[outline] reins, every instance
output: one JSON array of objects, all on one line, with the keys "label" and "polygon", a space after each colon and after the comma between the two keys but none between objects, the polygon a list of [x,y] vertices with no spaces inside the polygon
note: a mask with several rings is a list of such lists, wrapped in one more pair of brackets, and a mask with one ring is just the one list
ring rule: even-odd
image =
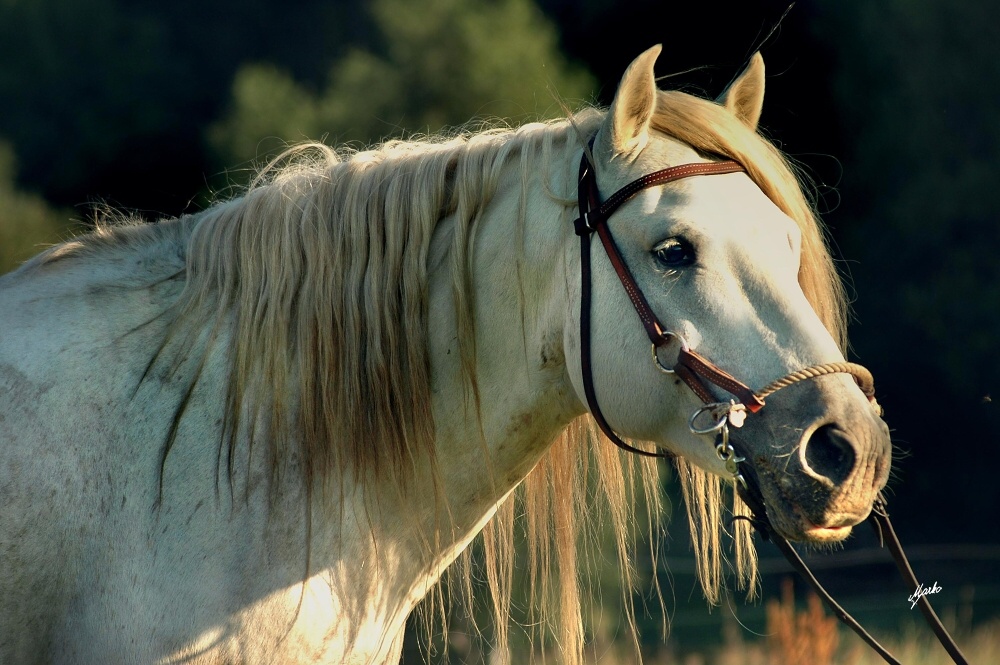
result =
[{"label": "reins", "polygon": [[[752,466],[746,464],[748,453],[739,442],[730,439],[730,426],[740,428],[748,412],[755,413],[764,407],[766,398],[787,386],[828,374],[845,373],[852,376],[877,413],[882,414],[876,401],[873,376],[864,366],[848,362],[824,363],[793,372],[756,391],[690,348],[679,334],[667,330],[659,321],[621,256],[607,223],[610,216],[623,204],[642,190],[692,176],[745,172],[744,167],[735,161],[684,164],[656,171],[629,183],[601,202],[595,174],[585,150],[580,163],[578,191],[579,217],[574,222],[575,233],[580,237],[581,275],[581,306],[580,315],[581,367],[585,395],[590,411],[603,433],[617,446],[631,453],[648,457],[671,458],[672,454],[666,451],[651,452],[631,446],[615,433],[600,409],[594,385],[591,358],[591,321],[592,281],[590,237],[596,233],[650,340],[653,362],[662,373],[677,375],[705,404],[692,415],[688,424],[693,433],[715,436],[716,452],[731,475],[737,492],[751,511],[750,522],[766,540],[771,540],[795,569],[812,587],[839,620],[852,629],[888,663],[898,665],[899,661],[864,629],[822,586],[789,542],[776,532],[768,517],[765,503]],[[873,506],[869,521],[889,550],[905,581],[915,593],[919,585],[889,520],[884,497],[880,494]],[[925,618],[943,646],[957,665],[967,665],[967,661],[935,613],[924,594],[917,601]],[[679,345],[676,362],[669,368],[660,361],[658,350],[672,343]],[[736,398],[720,402],[706,383],[721,388]],[[708,415],[709,423],[702,428],[697,424]]]}]

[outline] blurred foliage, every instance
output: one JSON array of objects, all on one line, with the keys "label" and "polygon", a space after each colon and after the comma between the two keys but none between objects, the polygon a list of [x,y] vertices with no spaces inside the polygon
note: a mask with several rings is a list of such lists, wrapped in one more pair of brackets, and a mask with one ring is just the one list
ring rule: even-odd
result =
[{"label": "blurred foliage", "polygon": [[[170,87],[147,87],[148,80],[183,79],[183,72],[174,70],[178,62],[168,55],[167,26],[124,11],[112,0],[95,0],[86,3],[62,0],[7,1],[0,6],[0,71],[0,134],[10,137],[22,160],[28,179],[43,189],[62,190],[60,183],[72,183],[86,178],[88,169],[100,168],[120,154],[125,143],[171,122]],[[73,158],[86,153],[87,159]]]},{"label": "blurred foliage", "polygon": [[21,162],[21,179],[59,205],[76,205],[96,198],[118,206],[159,214],[176,214],[186,209],[190,200],[206,187],[206,177],[214,168],[204,148],[204,127],[219,116],[226,102],[235,71],[246,61],[272,61],[302,77],[314,76],[318,62],[324,69],[339,56],[345,44],[364,39],[370,30],[364,18],[363,3],[314,0],[170,0],[2,0],[0,12],[0,135],[10,140]]},{"label": "blurred foliage", "polygon": [[587,99],[596,84],[582,68],[569,64],[559,50],[556,30],[529,0],[431,0],[417,4],[406,0],[375,0],[370,7],[382,49],[352,48],[331,67],[326,87],[315,92],[296,82],[289,74],[269,64],[246,65],[237,73],[233,87],[233,103],[225,118],[211,127],[209,137],[225,163],[241,162],[286,143],[333,134],[331,141],[367,143],[409,132],[433,132],[447,126],[459,126],[474,117],[496,117],[515,122],[564,113],[556,99]]},{"label": "blurred foliage", "polygon": [[15,186],[16,160],[12,148],[6,143],[0,141],[0,274],[7,272],[42,249],[46,245],[56,243],[67,234],[69,214],[52,208],[40,196],[18,190]]},{"label": "blurred foliage", "polygon": [[807,610],[801,612],[796,606],[792,578],[783,579],[781,598],[768,600],[766,605],[767,627],[766,634],[771,661],[785,665],[832,665],[839,641],[839,622],[835,617],[826,615],[823,603],[815,593],[810,593],[807,598]]}]

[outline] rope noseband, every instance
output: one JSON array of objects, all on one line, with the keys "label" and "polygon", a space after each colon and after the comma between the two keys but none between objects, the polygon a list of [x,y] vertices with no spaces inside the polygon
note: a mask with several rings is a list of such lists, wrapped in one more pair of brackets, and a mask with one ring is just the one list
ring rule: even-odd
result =
[{"label": "rope noseband", "polygon": [[[764,499],[752,468],[745,464],[748,454],[738,442],[730,441],[729,427],[741,427],[747,412],[756,413],[765,406],[765,399],[779,390],[799,382],[825,375],[840,373],[851,374],[879,416],[882,412],[876,401],[873,376],[864,366],[848,362],[824,363],[793,372],[756,391],[690,348],[679,334],[667,330],[659,321],[621,256],[607,223],[610,216],[623,204],[644,189],[689,177],[745,172],[744,167],[733,160],[686,164],[656,171],[627,184],[602,203],[594,171],[585,150],[580,163],[578,191],[579,217],[574,221],[575,232],[580,238],[581,272],[581,306],[580,315],[581,367],[585,396],[590,410],[602,432],[618,447],[641,456],[669,458],[674,456],[668,451],[650,452],[633,447],[616,434],[599,407],[594,386],[591,359],[591,309],[592,291],[590,237],[596,232],[650,340],[654,364],[664,373],[677,375],[706,404],[689,419],[690,430],[697,434],[714,434],[717,454],[732,477],[737,491],[752,513],[751,522],[764,538],[772,541],[800,574],[809,582],[838,618],[852,629],[888,663],[898,665],[898,661],[854,620],[825,590],[789,543],[775,531],[768,518]],[[874,504],[870,520],[889,548],[904,578],[914,591],[918,584],[889,521],[881,493]],[[937,617],[924,594],[918,602],[926,619],[956,664],[967,665],[966,660]],[[680,346],[674,367],[665,367],[660,361],[657,350],[672,343]],[[735,397],[728,401],[720,401],[705,383],[719,387]],[[699,427],[698,423],[705,413],[712,419],[706,427]]]}]

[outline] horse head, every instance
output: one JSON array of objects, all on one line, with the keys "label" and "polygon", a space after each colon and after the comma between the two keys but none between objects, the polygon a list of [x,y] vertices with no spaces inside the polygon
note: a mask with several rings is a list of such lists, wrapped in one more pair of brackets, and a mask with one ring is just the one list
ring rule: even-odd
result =
[{"label": "horse head", "polygon": [[[652,442],[710,472],[734,479],[710,438],[695,432],[692,416],[704,404],[678,376],[661,371],[675,365],[680,348],[690,348],[755,390],[807,367],[846,361],[840,344],[844,306],[840,284],[817,223],[788,167],[770,168],[778,154],[756,136],[764,89],[763,63],[758,54],[718,101],[703,127],[680,125],[670,109],[684,99],[657,90],[653,70],[659,46],[640,55],[626,71],[612,105],[592,144],[592,160],[601,201],[646,175],[668,167],[730,159],[739,162],[737,172],[688,177],[657,186],[643,187],[604,222],[623,263],[666,334],[666,342],[651,355],[644,329],[607,253],[593,248],[590,362],[597,399],[611,428],[625,436]],[[798,382],[767,397],[765,407],[731,427],[749,480],[760,492],[773,528],[787,539],[819,543],[840,541],[867,516],[889,473],[891,450],[887,427],[850,374],[836,373]],[[580,350],[579,321],[567,326],[566,348]],[[571,371],[576,394],[587,404],[584,375]],[[724,404],[734,395],[713,386],[712,399]],[[740,154],[729,154],[733,145],[758,146]]]}]

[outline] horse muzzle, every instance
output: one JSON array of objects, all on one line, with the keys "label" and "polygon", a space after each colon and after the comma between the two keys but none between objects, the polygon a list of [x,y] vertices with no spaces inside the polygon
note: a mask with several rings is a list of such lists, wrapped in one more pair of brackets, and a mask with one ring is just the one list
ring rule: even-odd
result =
[{"label": "horse muzzle", "polygon": [[879,492],[885,486],[891,464],[891,447],[888,428],[847,376],[826,376],[792,386],[768,400],[768,407],[748,421],[737,435],[741,449],[774,529],[788,540],[818,543],[836,542],[848,537],[852,527],[866,519]]}]

